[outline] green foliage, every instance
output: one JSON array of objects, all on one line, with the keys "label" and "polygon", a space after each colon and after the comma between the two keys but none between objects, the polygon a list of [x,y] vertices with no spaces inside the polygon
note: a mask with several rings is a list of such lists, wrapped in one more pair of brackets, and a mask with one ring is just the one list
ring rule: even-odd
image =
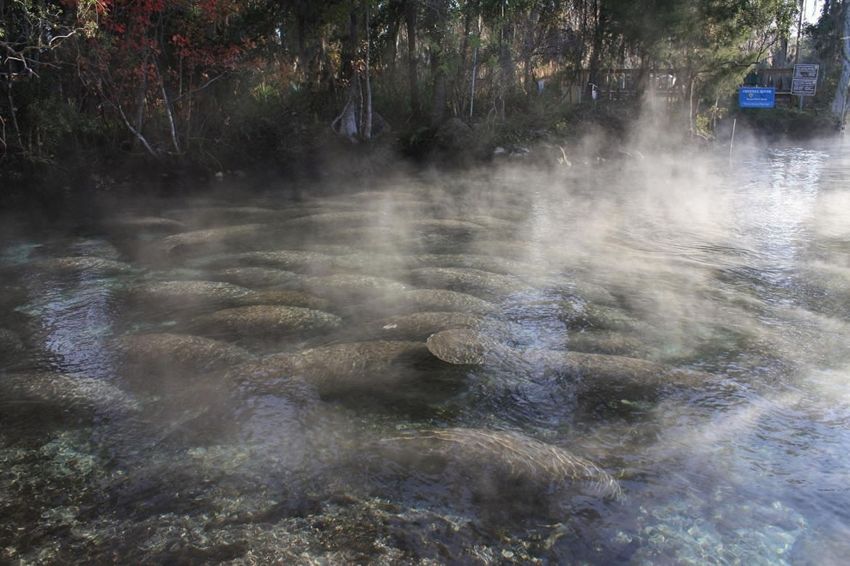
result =
[{"label": "green foliage", "polygon": [[812,138],[835,134],[837,130],[837,123],[831,116],[820,111],[814,107],[806,107],[801,111],[793,104],[788,106],[781,106],[771,109],[740,109],[733,115],[738,119],[739,123],[748,126],[752,132],[770,138],[792,137],[797,139]]},{"label": "green foliage", "polygon": [[711,119],[710,115],[704,114],[698,114],[695,118],[695,131],[697,135],[707,138],[713,137],[713,129],[711,126]]},{"label": "green foliage", "polygon": [[[198,161],[217,169],[239,161],[276,160],[322,143],[334,118],[343,110],[355,75],[364,88],[368,47],[373,109],[390,122],[404,151],[424,155],[444,119],[470,117],[489,126],[475,131],[497,136],[499,142],[528,141],[529,132],[558,136],[599,128],[618,132],[624,120],[637,117],[633,106],[606,101],[577,108],[562,99],[562,89],[574,81],[579,68],[673,69],[683,92],[678,111],[693,117],[693,129],[703,133],[718,117],[710,114],[715,103],[733,91],[744,75],[793,25],[798,0],[389,0],[241,2],[235,0],[119,2],[115,0],[21,0],[0,2],[0,69],[27,77],[12,83],[0,75],[0,114],[5,124],[4,148],[42,159],[60,154],[68,144],[110,144],[110,150],[163,159]],[[822,20],[810,34],[825,57],[836,36],[835,18]],[[548,85],[542,95],[528,86],[542,76]],[[410,54],[407,39],[415,37]]]}]

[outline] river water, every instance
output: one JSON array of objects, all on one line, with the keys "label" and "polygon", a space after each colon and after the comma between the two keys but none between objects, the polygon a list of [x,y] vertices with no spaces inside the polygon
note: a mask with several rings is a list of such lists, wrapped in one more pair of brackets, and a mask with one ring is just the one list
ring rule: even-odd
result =
[{"label": "river water", "polygon": [[850,545],[850,154],[830,141],[818,146],[739,150],[731,157],[658,156],[548,170],[510,163],[458,178],[426,173],[316,191],[271,185],[262,192],[216,191],[213,197],[109,199],[51,224],[26,214],[6,215],[0,236],[0,563],[333,563],[844,564]]}]

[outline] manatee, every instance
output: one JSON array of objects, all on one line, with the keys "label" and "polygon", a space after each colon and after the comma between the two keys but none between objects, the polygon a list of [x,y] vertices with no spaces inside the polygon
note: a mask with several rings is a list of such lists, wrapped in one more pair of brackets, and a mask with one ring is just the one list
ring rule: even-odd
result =
[{"label": "manatee", "polygon": [[548,245],[538,242],[510,240],[477,240],[472,243],[470,253],[489,255],[522,261],[528,261],[537,257],[551,257],[552,250],[548,249]]},{"label": "manatee", "polygon": [[205,260],[200,262],[200,266],[210,268],[251,267],[262,267],[273,268],[311,275],[318,275],[330,273],[334,266],[334,257],[330,255],[313,251],[299,250],[277,250],[273,251],[260,251],[236,253]]},{"label": "manatee", "polygon": [[459,328],[473,328],[477,329],[485,323],[484,319],[480,316],[472,314],[456,312],[419,312],[379,319],[368,323],[352,332],[363,339],[406,340],[424,340],[432,334],[443,330]]},{"label": "manatee", "polygon": [[132,272],[133,268],[128,264],[112,260],[95,257],[81,257],[71,256],[54,258],[36,261],[26,265],[26,269],[39,274],[45,274],[51,276],[76,275],[90,275],[99,277],[119,275]]},{"label": "manatee", "polygon": [[296,209],[279,210],[261,207],[245,206],[212,206],[204,208],[194,208],[174,212],[168,215],[179,217],[184,224],[199,228],[214,226],[277,222],[307,214],[307,212]]},{"label": "manatee", "polygon": [[320,253],[333,257],[335,260],[342,256],[358,254],[363,252],[362,248],[347,244],[322,244],[313,242],[309,246],[308,251]]},{"label": "manatee", "polygon": [[320,298],[301,291],[293,290],[259,290],[234,300],[233,306],[272,305],[279,305],[301,307],[311,309],[326,311],[332,307],[331,302],[325,299]]},{"label": "manatee", "polygon": [[539,319],[546,320],[556,319],[563,323],[567,329],[582,330],[647,331],[647,325],[636,319],[623,310],[619,308],[576,300],[553,300],[547,301],[521,302],[513,305],[506,315],[512,320],[518,321]]},{"label": "manatee", "polygon": [[226,309],[198,317],[188,324],[187,329],[192,333],[227,339],[236,339],[251,338],[270,341],[290,337],[304,337],[331,331],[339,327],[341,319],[335,315],[322,311],[299,307],[272,305],[256,305]]},{"label": "manatee", "polygon": [[634,387],[658,389],[670,386],[675,387],[700,387],[719,381],[717,377],[703,372],[678,368],[650,361],[619,356],[550,350],[540,350],[523,353],[528,355],[528,361],[532,364],[578,381],[579,388],[590,389],[613,387],[629,390]]},{"label": "manatee", "polygon": [[467,293],[488,300],[499,299],[514,293],[534,291],[533,287],[526,284],[513,277],[469,268],[418,268],[411,271],[412,280],[418,287],[438,288]]},{"label": "manatee", "polygon": [[607,389],[628,391],[635,394],[645,391],[650,393],[666,387],[700,387],[718,381],[718,377],[702,372],[677,368],[654,362],[629,357],[552,350],[514,349],[502,345],[498,340],[472,329],[453,329],[437,333],[427,338],[427,344],[431,352],[441,360],[451,363],[465,365],[487,365],[513,371],[570,378],[578,393]]},{"label": "manatee", "polygon": [[535,275],[534,271],[530,271],[525,275],[525,280],[546,291],[547,295],[559,297],[563,300],[615,307],[620,304],[617,298],[606,286],[594,282],[590,279],[574,272],[545,275]]},{"label": "manatee", "polygon": [[455,238],[464,238],[478,236],[487,230],[480,225],[465,220],[445,219],[435,219],[419,218],[404,222],[403,226],[408,230],[412,230],[417,233],[437,233],[454,237]]},{"label": "manatee", "polygon": [[[455,208],[451,206],[445,206],[415,198],[405,198],[401,199],[394,197],[388,203],[385,208],[388,208],[396,219],[444,217],[450,217],[453,212],[457,212]],[[379,206],[384,206],[384,202],[380,202]]]},{"label": "manatee", "polygon": [[519,216],[512,213],[512,219],[507,219],[489,215],[470,215],[466,216],[467,220],[484,227],[503,236],[510,236],[525,226],[520,222],[528,219],[523,215]]},{"label": "manatee", "polygon": [[502,356],[513,359],[516,354],[511,350],[494,339],[486,337],[474,329],[467,328],[442,331],[434,334],[427,339],[427,345],[432,354],[445,362],[461,365],[481,365],[487,363],[492,363]]},{"label": "manatee", "polygon": [[142,234],[172,234],[183,231],[187,228],[182,222],[168,218],[148,216],[141,217],[123,217],[106,219],[102,222],[102,226],[108,231],[120,236],[136,236]]},{"label": "manatee", "polygon": [[39,252],[46,257],[94,257],[114,261],[118,261],[120,257],[120,253],[113,243],[100,238],[75,238],[68,240],[51,241],[40,247]]},{"label": "manatee", "polygon": [[153,243],[153,248],[150,252],[163,254],[168,257],[219,253],[236,248],[244,247],[267,241],[272,232],[267,224],[246,224],[244,225],[230,226],[179,233],[167,236]]},{"label": "manatee", "polygon": [[497,309],[493,304],[468,294],[453,291],[430,289],[417,289],[385,296],[344,310],[346,314],[355,318],[367,320],[371,319],[397,315],[403,315],[418,312],[460,312],[481,315],[494,313]]},{"label": "manatee", "polygon": [[203,377],[241,363],[249,361],[253,356],[245,350],[234,345],[198,336],[168,333],[126,335],[117,339],[117,350],[121,355],[121,361],[127,371],[148,378],[174,377],[179,378],[199,376]]},{"label": "manatee", "polygon": [[363,190],[347,194],[343,197],[330,197],[324,198],[319,201],[323,204],[330,204],[337,203],[341,205],[356,202],[358,206],[362,206],[364,202],[372,201],[382,203],[387,202],[394,203],[418,199],[418,194],[413,191],[407,191],[394,187],[390,190]]},{"label": "manatee", "polygon": [[117,417],[137,412],[139,408],[138,402],[130,395],[114,385],[103,380],[91,378],[82,375],[59,373],[25,373],[0,375],[0,419],[22,414],[30,415],[34,413],[41,418],[75,416],[91,419],[98,417]]},{"label": "manatee", "polygon": [[419,254],[411,257],[409,261],[410,265],[415,268],[422,267],[469,268],[494,273],[520,276],[529,272],[529,266],[513,260],[497,257],[474,254]]},{"label": "manatee", "polygon": [[304,286],[306,280],[305,276],[292,272],[279,269],[263,267],[235,267],[217,271],[206,275],[210,279],[216,281],[223,281],[248,288],[257,289],[272,287],[280,289],[290,289],[297,290]]},{"label": "manatee", "polygon": [[128,288],[124,295],[127,301],[147,315],[170,315],[173,311],[188,310],[215,310],[230,306],[235,306],[238,300],[243,298],[253,293],[250,289],[224,282],[196,280],[186,281],[160,281],[141,284]]},{"label": "manatee", "polygon": [[380,275],[386,277],[390,274],[395,275],[406,273],[408,267],[403,256],[395,254],[358,251],[334,257],[330,264],[335,272],[364,274],[369,275]]},{"label": "manatee", "polygon": [[334,231],[340,229],[370,225],[376,225],[381,223],[383,215],[379,213],[367,211],[344,211],[340,212],[329,212],[309,215],[286,221],[281,224],[287,228],[312,229],[325,229]]},{"label": "manatee", "polygon": [[353,274],[336,274],[327,276],[307,278],[304,290],[310,293],[337,303],[345,304],[361,302],[409,290],[406,284],[387,278]]},{"label": "manatee", "polygon": [[448,485],[459,485],[487,499],[512,501],[517,498],[530,497],[536,500],[547,500],[556,492],[568,491],[608,499],[622,498],[622,490],[614,478],[595,464],[560,447],[545,443],[516,432],[458,428],[411,430],[397,436],[383,439],[368,446],[379,455],[399,463],[406,471],[413,470],[431,475],[439,474]]},{"label": "manatee", "polygon": [[416,370],[419,365],[425,370],[437,361],[431,354],[425,344],[420,342],[388,341],[377,341],[339,344],[308,349],[293,353],[277,354],[233,368],[228,374],[230,378],[259,391],[277,394],[288,394],[302,382],[310,383],[321,395],[338,393],[354,389],[376,390],[408,383],[422,377]]},{"label": "manatee", "polygon": [[326,244],[355,243],[361,254],[364,250],[368,253],[387,254],[396,253],[400,250],[409,250],[418,245],[418,241],[412,234],[393,226],[378,225],[374,226],[346,227],[338,227],[331,229],[324,229],[315,237]]},{"label": "manatee", "polygon": [[634,358],[642,358],[651,357],[652,349],[642,340],[636,336],[617,331],[601,330],[589,330],[591,331],[569,332],[566,342],[561,341],[560,347],[566,346],[569,351],[603,354],[624,356]]}]

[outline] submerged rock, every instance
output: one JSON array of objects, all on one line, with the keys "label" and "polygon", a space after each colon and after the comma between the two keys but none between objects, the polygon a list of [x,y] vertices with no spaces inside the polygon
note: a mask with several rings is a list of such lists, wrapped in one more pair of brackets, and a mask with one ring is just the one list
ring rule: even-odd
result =
[{"label": "submerged rock", "polygon": [[515,432],[493,431],[459,428],[410,431],[398,436],[384,439],[370,445],[381,457],[391,459],[410,470],[439,475],[450,485],[462,486],[491,501],[499,500],[511,502],[529,497],[538,502],[552,497],[554,491],[566,490],[608,499],[621,498],[622,490],[614,478],[595,464],[568,451]]},{"label": "submerged rock", "polygon": [[181,379],[198,376],[203,377],[241,363],[249,361],[253,356],[245,350],[234,345],[199,336],[169,333],[158,333],[154,334],[139,334],[123,336],[117,340],[118,351],[122,354],[122,362],[125,372],[148,379],[167,378]]},{"label": "submerged rock", "polygon": [[298,307],[270,305],[255,305],[221,310],[207,315],[200,316],[188,324],[188,329],[193,333],[228,339],[238,339],[253,338],[263,340],[273,340],[296,336],[305,337],[334,330],[339,327],[342,321],[335,315],[322,311]]},{"label": "submerged rock", "polygon": [[424,369],[437,362],[422,342],[378,341],[373,342],[349,343],[313,348],[293,353],[275,355],[234,368],[228,373],[233,380],[244,383],[256,390],[278,394],[288,394],[302,382],[310,384],[322,395],[339,393],[355,389],[379,392],[381,388],[393,388],[422,378],[422,373],[415,370],[422,364]]}]

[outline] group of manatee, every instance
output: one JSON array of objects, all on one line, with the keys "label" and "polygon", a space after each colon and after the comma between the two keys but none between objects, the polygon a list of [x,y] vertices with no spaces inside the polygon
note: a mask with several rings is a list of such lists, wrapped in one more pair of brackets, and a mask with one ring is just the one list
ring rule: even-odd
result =
[{"label": "group of manatee", "polygon": [[[111,217],[102,224],[103,235],[119,252],[113,257],[55,256],[15,267],[31,276],[116,277],[123,282],[114,292],[131,321],[114,340],[121,373],[156,389],[158,377],[196,382],[210,381],[251,394],[289,395],[308,386],[320,397],[403,390],[441,370],[496,369],[517,375],[540,374],[578,394],[601,391],[654,396],[670,388],[701,387],[717,378],[711,375],[614,353],[630,353],[628,331],[641,327],[604,287],[565,277],[525,258],[521,220],[514,209],[463,218],[453,215],[451,203],[436,203],[407,196],[373,192],[274,207],[189,207],[161,216]],[[556,446],[517,432],[464,428],[415,428],[365,445],[371,455],[415,469],[458,474],[478,484],[523,485],[544,494],[555,485],[606,498],[622,495],[617,481],[597,465]],[[0,381],[5,400],[58,396],[77,406],[90,392],[97,403],[133,411],[128,395],[83,376],[46,377],[42,374],[7,371]],[[505,316],[533,304],[561,318],[561,334],[539,346],[516,337],[522,317]],[[14,358],[24,347],[14,332],[0,328],[0,355]],[[571,342],[561,335],[580,327]],[[589,351],[575,351],[584,336]]]}]

